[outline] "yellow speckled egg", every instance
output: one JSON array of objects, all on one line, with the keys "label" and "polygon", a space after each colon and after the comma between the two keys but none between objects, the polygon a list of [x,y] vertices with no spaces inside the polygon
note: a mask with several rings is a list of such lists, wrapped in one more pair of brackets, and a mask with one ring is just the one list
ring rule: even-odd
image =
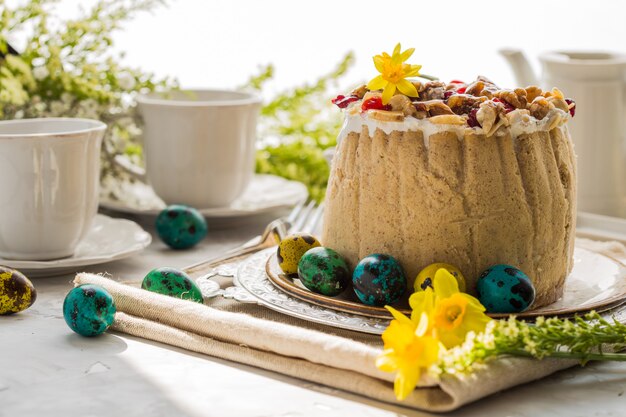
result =
[{"label": "yellow speckled egg", "polygon": [[0,265],[0,315],[6,315],[16,313],[27,309],[36,301],[36,291],[31,281],[18,271]]},{"label": "yellow speckled egg", "polygon": [[288,236],[281,241],[278,247],[277,254],[278,263],[283,272],[287,274],[292,274],[297,273],[299,261],[306,252],[312,248],[321,246],[320,242],[312,235],[304,233],[298,233]]},{"label": "yellow speckled egg", "polygon": [[444,263],[433,263],[421,270],[416,279],[414,285],[414,291],[423,291],[428,287],[432,287],[432,283],[437,270],[443,268],[445,269],[456,278],[460,292],[466,292],[466,285],[465,280],[460,270],[456,267],[452,265]]}]

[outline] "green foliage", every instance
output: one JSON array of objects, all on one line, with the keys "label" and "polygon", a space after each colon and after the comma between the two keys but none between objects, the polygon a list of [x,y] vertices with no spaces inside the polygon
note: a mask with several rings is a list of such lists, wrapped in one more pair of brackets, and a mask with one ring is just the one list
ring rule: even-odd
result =
[{"label": "green foliage", "polygon": [[[163,3],[163,0],[99,0],[88,10],[83,9],[77,19],[60,19],[54,13],[55,0],[24,0],[16,6],[8,7],[0,0],[0,119],[13,119],[37,117],[79,117],[100,119],[109,125],[104,143],[103,184],[105,189],[113,184],[132,179],[113,161],[122,157],[141,164],[142,154],[138,138],[141,129],[132,98],[137,94],[156,90],[167,91],[177,87],[176,81],[169,79],[157,79],[151,74],[120,65],[121,55],[112,53],[113,34],[139,12],[150,10]],[[324,195],[328,174],[328,167],[322,151],[335,145],[341,122],[341,113],[331,107],[330,99],[333,95],[329,91],[346,72],[355,59],[349,52],[334,70],[314,82],[280,93],[262,107],[259,124],[260,149],[257,156],[257,172],[269,173],[304,182],[314,198],[321,201]],[[242,88],[260,92],[274,76],[274,66],[267,65]],[[9,54],[7,39],[12,32],[29,33],[26,46],[19,56]],[[107,191],[114,198],[120,196],[112,189]]]},{"label": "green foliage", "polygon": [[[341,124],[341,114],[329,101],[334,94],[328,92],[329,88],[336,86],[337,81],[344,75],[354,61],[353,53],[348,53],[332,72],[321,77],[314,84],[305,84],[277,95],[261,109],[260,136],[263,147],[257,154],[256,172],[279,175],[289,179],[300,181],[306,184],[312,197],[320,202],[324,197],[329,169],[323,154],[324,150],[335,145]],[[273,75],[273,66],[266,66],[258,75],[251,78],[244,88],[260,91]]]},{"label": "green foliage", "polygon": [[[124,173],[112,163],[113,158],[124,154],[135,159],[140,159],[137,149],[137,137],[140,130],[132,97],[141,92],[175,88],[176,83],[169,79],[157,79],[151,74],[120,65],[121,55],[112,53],[113,33],[135,16],[139,12],[149,10],[164,2],[160,0],[99,0],[89,10],[82,9],[76,19],[60,19],[54,13],[55,0],[26,0],[11,8],[4,5],[4,0],[0,0],[0,113],[0,119],[14,119],[38,117],[79,117],[100,119],[109,125],[104,143],[103,176],[123,177]],[[9,54],[7,39],[12,32],[26,33],[28,38],[24,49],[18,56]]]},{"label": "green foliage", "polygon": [[626,348],[626,325],[616,320],[607,320],[594,311],[582,317],[578,316],[572,319],[548,318],[539,317],[534,324],[519,321],[513,316],[508,320],[492,320],[483,334],[469,334],[464,344],[447,352],[442,359],[439,369],[440,373],[452,374],[471,371],[477,365],[504,355],[528,357],[540,359],[548,357],[579,360],[583,364],[590,360],[626,361],[626,353],[613,353]]}]

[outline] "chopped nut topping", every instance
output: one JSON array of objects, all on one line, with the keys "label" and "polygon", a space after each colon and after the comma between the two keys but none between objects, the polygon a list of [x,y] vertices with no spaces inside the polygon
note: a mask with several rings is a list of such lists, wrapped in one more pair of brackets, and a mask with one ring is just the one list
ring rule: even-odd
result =
[{"label": "chopped nut topping", "polygon": [[467,114],[475,107],[482,102],[483,102],[489,99],[486,97],[479,97],[473,96],[466,94],[456,94],[449,97],[447,101],[448,107],[456,114]]},{"label": "chopped nut topping", "polygon": [[[372,118],[383,121],[401,121],[406,117],[421,119],[427,118],[434,123],[466,124],[470,127],[482,128],[485,134],[490,135],[494,133],[502,126],[506,126],[515,121],[526,123],[531,121],[531,117],[543,121],[548,115],[549,119],[544,121],[545,126],[555,126],[568,119],[567,114],[574,116],[576,107],[575,103],[571,98],[566,98],[557,87],[547,92],[536,86],[529,86],[525,88],[501,89],[485,76],[480,76],[469,84],[459,80],[453,80],[447,84],[440,81],[410,81],[418,93],[418,97],[407,96],[397,91],[390,99],[388,104],[382,105],[382,90],[370,91],[362,84],[346,97],[340,95],[331,101],[341,108],[350,108],[350,112],[367,111]],[[360,108],[351,104],[354,100],[360,100]]]},{"label": "chopped nut topping", "polygon": [[466,125],[467,117],[456,115],[437,115],[439,116],[434,116],[429,119],[432,123],[439,124]]},{"label": "chopped nut topping", "polygon": [[392,97],[389,102],[392,111],[398,111],[402,112],[406,116],[416,116],[417,112],[416,108],[408,97],[404,95],[399,94]]},{"label": "chopped nut topping", "polygon": [[496,93],[496,97],[508,103],[517,109],[525,109],[527,104],[526,89],[518,88],[514,90],[501,90]]},{"label": "chopped nut topping", "polygon": [[404,113],[397,111],[373,110],[369,110],[369,115],[374,119],[381,121],[396,121],[396,122],[404,120]]},{"label": "chopped nut topping", "polygon": [[530,103],[537,97],[543,94],[542,89],[536,86],[529,86],[525,88],[526,92],[527,102]]},{"label": "chopped nut topping", "polygon": [[539,120],[543,119],[547,115],[551,108],[554,108],[554,105],[552,103],[548,102],[546,98],[541,96],[535,98],[531,104],[529,109],[532,116]]},{"label": "chopped nut topping", "polygon": [[368,90],[367,89],[366,85],[361,85],[361,86],[355,89],[351,92],[351,95],[357,96],[360,99],[362,99]]}]

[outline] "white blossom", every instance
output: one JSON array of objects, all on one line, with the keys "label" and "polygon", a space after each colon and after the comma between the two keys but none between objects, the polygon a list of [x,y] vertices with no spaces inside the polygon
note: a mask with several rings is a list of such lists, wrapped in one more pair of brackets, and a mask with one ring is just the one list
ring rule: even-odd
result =
[{"label": "white blossom", "polygon": [[131,90],[135,87],[136,83],[135,78],[130,74],[126,72],[125,72],[118,75],[117,80],[120,87],[124,90]]},{"label": "white blossom", "polygon": [[61,101],[62,101],[67,104],[71,104],[72,100],[73,102],[74,97],[73,95],[67,92],[63,92],[61,96]]},{"label": "white blossom", "polygon": [[56,100],[49,103],[49,110],[52,116],[61,116],[65,114],[69,109],[69,106],[65,103],[61,101],[57,100]]},{"label": "white blossom", "polygon": [[32,72],[35,79],[39,80],[43,80],[45,78],[49,76],[49,72],[47,68],[44,66],[39,66],[34,68]]}]

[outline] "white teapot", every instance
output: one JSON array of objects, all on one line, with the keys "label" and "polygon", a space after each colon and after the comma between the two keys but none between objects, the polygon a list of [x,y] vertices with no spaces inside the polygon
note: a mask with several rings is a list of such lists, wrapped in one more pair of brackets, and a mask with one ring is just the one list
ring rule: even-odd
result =
[{"label": "white teapot", "polygon": [[626,217],[626,55],[595,52],[548,52],[538,56],[542,66],[542,77],[538,80],[523,53],[519,50],[507,49],[499,52],[510,63],[519,86],[538,85],[545,89],[557,87],[576,102],[575,117],[568,123],[577,156],[578,173],[578,210],[614,216]]}]

